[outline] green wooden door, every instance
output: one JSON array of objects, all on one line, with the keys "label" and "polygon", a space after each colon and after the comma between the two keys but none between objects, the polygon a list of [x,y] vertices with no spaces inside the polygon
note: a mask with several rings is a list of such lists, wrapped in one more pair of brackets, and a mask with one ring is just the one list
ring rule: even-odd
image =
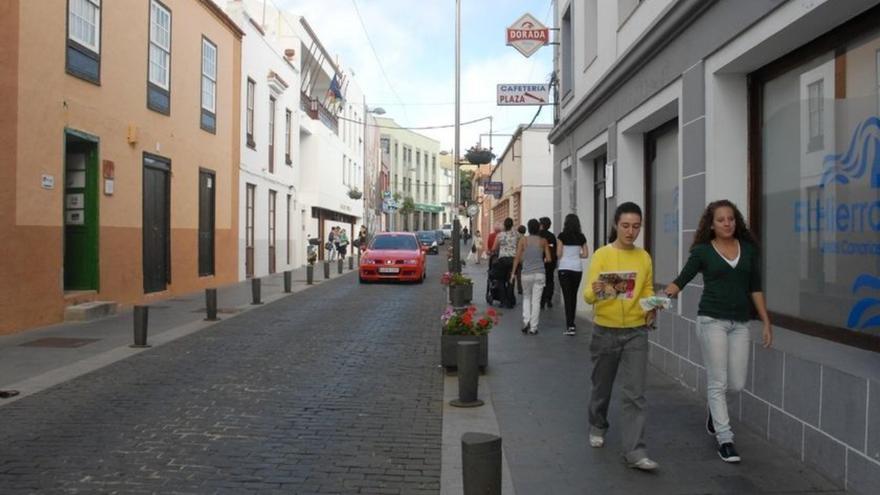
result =
[{"label": "green wooden door", "polygon": [[68,135],[66,148],[64,190],[64,290],[98,290],[98,150],[97,143],[87,141]]}]

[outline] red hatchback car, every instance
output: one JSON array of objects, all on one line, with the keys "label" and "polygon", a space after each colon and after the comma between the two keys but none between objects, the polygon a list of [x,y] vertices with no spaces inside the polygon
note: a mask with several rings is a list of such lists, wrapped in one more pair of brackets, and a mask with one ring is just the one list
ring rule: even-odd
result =
[{"label": "red hatchback car", "polygon": [[426,278],[426,263],[425,254],[415,234],[408,232],[388,232],[376,234],[362,255],[359,267],[359,279],[361,283],[372,281],[388,280],[409,281],[421,283]]}]

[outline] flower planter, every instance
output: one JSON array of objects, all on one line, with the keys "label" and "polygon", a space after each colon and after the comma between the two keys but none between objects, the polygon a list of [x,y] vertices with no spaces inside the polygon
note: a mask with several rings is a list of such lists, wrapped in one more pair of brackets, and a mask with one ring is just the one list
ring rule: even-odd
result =
[{"label": "flower planter", "polygon": [[490,149],[486,149],[477,148],[466,151],[465,158],[470,164],[477,165],[488,164],[495,156]]},{"label": "flower planter", "polygon": [[449,285],[449,300],[453,307],[463,307],[469,304],[473,298],[473,284],[468,284],[464,285]]},{"label": "flower planter", "polygon": [[441,366],[448,368],[457,368],[457,350],[459,342],[479,342],[478,365],[482,371],[488,366],[488,335],[473,336],[469,335],[441,335]]}]

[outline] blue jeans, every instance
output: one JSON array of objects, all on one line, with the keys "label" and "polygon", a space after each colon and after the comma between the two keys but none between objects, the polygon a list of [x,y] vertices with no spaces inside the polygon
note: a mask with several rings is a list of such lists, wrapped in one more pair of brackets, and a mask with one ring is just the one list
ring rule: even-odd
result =
[{"label": "blue jeans", "polygon": [[711,413],[716,434],[716,439],[719,444],[733,442],[734,435],[730,425],[726,395],[728,391],[739,392],[743,389],[747,376],[750,339],[747,322],[728,320],[721,320],[702,315],[697,318],[696,332],[701,345],[702,353],[707,372],[707,390],[708,406]]}]

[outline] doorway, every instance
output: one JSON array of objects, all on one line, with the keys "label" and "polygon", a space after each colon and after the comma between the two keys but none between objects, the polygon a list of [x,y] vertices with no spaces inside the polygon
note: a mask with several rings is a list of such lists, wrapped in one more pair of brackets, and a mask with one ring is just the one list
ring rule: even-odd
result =
[{"label": "doorway", "polygon": [[254,275],[254,246],[255,242],[254,235],[254,226],[256,185],[252,184],[246,184],[246,201],[245,224],[245,272],[246,278],[252,278]]},{"label": "doorway", "polygon": [[64,216],[64,291],[85,290],[99,290],[99,253],[98,249],[99,233],[98,208],[99,193],[98,186],[98,139],[69,131],[65,134]]},{"label": "doorway", "polygon": [[215,173],[209,170],[201,169],[199,173],[199,220],[198,243],[198,262],[199,276],[209,276],[215,274],[214,254],[215,248]]},{"label": "doorway", "polygon": [[143,163],[143,266],[144,292],[148,293],[164,291],[171,279],[170,254],[170,160],[152,155],[144,154]]}]

